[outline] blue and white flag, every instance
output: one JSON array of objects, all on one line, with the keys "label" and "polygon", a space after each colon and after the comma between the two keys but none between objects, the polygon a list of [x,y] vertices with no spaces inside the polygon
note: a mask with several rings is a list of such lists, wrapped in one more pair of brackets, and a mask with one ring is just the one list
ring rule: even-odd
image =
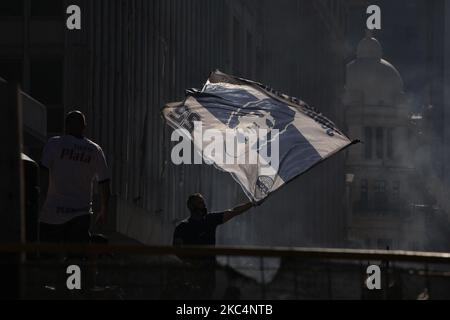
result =
[{"label": "blue and white flag", "polygon": [[[238,182],[249,199],[253,202],[259,202],[270,194],[323,160],[352,144],[351,140],[340,131],[331,121],[299,99],[282,94],[256,82],[235,77],[217,71],[212,73],[202,90],[188,90],[184,102],[169,104],[163,108],[163,114],[169,125],[176,129],[172,137],[172,141],[189,140],[189,145],[180,143],[172,151],[172,161],[177,164],[199,163],[203,161],[229,173]],[[196,150],[189,155],[191,140]]]}]

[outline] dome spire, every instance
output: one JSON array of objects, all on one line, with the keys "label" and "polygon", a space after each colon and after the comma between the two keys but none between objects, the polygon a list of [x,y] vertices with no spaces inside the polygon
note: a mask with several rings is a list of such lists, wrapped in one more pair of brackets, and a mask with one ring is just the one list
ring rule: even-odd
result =
[{"label": "dome spire", "polygon": [[366,28],[365,38],[373,38],[373,30],[367,29]]},{"label": "dome spire", "polygon": [[362,39],[358,45],[357,52],[357,58],[368,58],[381,59],[383,54],[381,45],[373,36],[373,31],[368,29],[366,29],[366,34],[364,38]]}]

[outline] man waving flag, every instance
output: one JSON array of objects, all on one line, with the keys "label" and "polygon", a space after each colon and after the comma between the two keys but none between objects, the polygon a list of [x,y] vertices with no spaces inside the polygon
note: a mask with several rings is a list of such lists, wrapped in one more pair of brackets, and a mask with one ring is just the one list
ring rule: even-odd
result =
[{"label": "man waving flag", "polygon": [[[187,91],[184,102],[169,104],[163,108],[163,114],[168,124],[176,130],[172,136],[172,141],[187,140],[189,145],[181,143],[172,150],[172,159],[176,164],[191,163],[192,158],[189,153],[191,140],[195,148],[194,163],[201,163],[201,159],[209,164],[214,164],[216,168],[229,172],[252,202],[259,202],[288,182],[339,151],[352,144],[351,140],[346,136],[326,117],[300,100],[277,92],[259,83],[235,77],[217,71],[212,73],[201,91],[192,89]],[[182,159],[174,159],[182,153]]]}]

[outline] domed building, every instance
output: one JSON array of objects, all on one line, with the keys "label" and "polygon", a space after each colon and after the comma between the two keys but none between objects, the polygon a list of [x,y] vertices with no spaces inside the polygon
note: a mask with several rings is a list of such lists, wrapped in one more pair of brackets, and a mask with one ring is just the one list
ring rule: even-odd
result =
[{"label": "domed building", "polygon": [[426,241],[425,228],[425,220],[415,204],[422,203],[413,163],[413,146],[410,117],[407,107],[402,78],[397,69],[383,58],[383,51],[380,43],[368,33],[360,42],[357,49],[356,59],[347,65],[344,101],[347,130],[350,137],[358,138],[364,142],[348,150],[346,162],[348,206],[347,214],[348,236],[351,245],[360,248],[418,250],[423,249]]},{"label": "domed building", "polygon": [[350,103],[359,102],[363,100],[366,105],[371,105],[375,106],[380,105],[390,105],[392,106],[402,104],[404,100],[403,85],[403,81],[397,69],[387,61],[382,58],[382,49],[380,43],[374,38],[369,35],[360,41],[357,50],[357,58],[347,66],[347,76],[346,81],[347,91],[346,102]]}]

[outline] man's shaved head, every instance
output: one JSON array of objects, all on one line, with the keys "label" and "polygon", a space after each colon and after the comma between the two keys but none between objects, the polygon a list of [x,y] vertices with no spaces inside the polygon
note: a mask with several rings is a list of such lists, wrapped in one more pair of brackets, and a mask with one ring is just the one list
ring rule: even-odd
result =
[{"label": "man's shaved head", "polygon": [[81,111],[75,110],[68,113],[67,113],[65,121],[66,134],[70,134],[76,136],[82,136],[86,127],[86,119],[84,115]]},{"label": "man's shaved head", "polygon": [[189,196],[187,203],[187,205],[191,213],[191,217],[197,218],[201,218],[205,216],[207,214],[207,210],[205,201],[203,197],[200,193],[196,193]]}]

